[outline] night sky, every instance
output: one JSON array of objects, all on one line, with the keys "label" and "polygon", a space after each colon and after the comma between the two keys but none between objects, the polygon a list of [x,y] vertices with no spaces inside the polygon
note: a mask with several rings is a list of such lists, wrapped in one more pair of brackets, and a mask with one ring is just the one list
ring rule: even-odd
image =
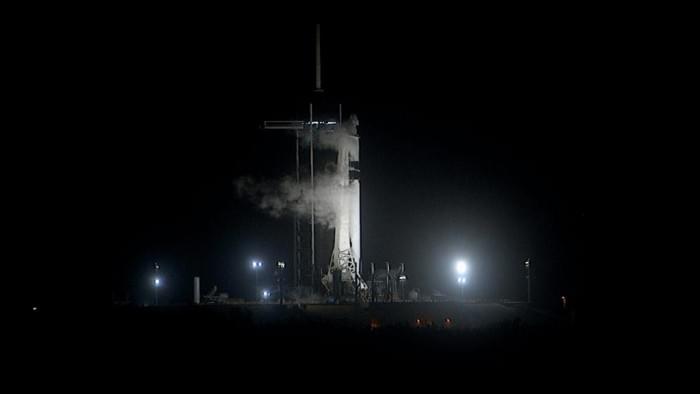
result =
[{"label": "night sky", "polygon": [[[410,286],[456,293],[452,263],[462,257],[470,262],[473,274],[468,293],[471,297],[525,299],[526,289],[522,263],[530,257],[533,268],[533,297],[543,303],[555,302],[562,295],[583,295],[581,284],[587,197],[587,116],[595,106],[596,67],[583,40],[572,34],[535,29],[494,30],[446,26],[365,24],[361,25],[323,25],[323,81],[326,101],[343,104],[344,113],[359,116],[361,141],[362,263],[405,263]],[[313,84],[313,25],[261,25],[173,32],[166,29],[135,29],[102,42],[100,55],[77,63],[67,51],[53,57],[61,43],[46,40],[43,53],[61,66],[32,80],[38,95],[27,93],[27,101],[59,100],[74,78],[81,77],[81,90],[97,101],[79,109],[63,103],[45,116],[86,111],[78,126],[84,133],[49,137],[61,143],[67,163],[58,171],[44,161],[47,190],[60,191],[77,185],[62,183],[60,171],[80,171],[79,196],[54,199],[44,210],[67,210],[61,201],[71,200],[70,209],[89,210],[99,265],[110,267],[112,299],[150,302],[149,274],[154,261],[160,262],[165,282],[161,299],[173,303],[190,301],[192,276],[201,275],[203,293],[214,285],[233,297],[250,297],[252,276],[249,267],[251,259],[292,261],[292,219],[273,219],[235,195],[234,180],[242,176],[272,179],[294,172],[294,139],[288,134],[259,130],[262,120],[294,118],[305,115]],[[35,284],[35,297],[51,297],[57,287],[48,278]],[[41,72],[41,54],[26,63]],[[58,224],[50,220],[46,231],[61,231]],[[327,256],[318,256],[319,264],[326,265]],[[76,244],[60,245],[66,251]]]}]

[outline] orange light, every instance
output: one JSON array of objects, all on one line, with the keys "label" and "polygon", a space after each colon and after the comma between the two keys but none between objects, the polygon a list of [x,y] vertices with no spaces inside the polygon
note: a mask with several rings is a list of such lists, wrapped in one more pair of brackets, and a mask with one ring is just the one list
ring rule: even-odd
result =
[{"label": "orange light", "polygon": [[446,328],[448,328],[452,327],[453,322],[451,318],[447,317],[444,320],[444,324]]}]

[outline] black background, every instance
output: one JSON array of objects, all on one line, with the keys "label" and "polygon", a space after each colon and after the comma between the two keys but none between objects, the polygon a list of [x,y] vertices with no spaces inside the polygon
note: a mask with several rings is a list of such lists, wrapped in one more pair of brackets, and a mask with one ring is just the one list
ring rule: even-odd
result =
[{"label": "black background", "polygon": [[[150,302],[149,271],[154,261],[160,262],[167,283],[161,295],[165,303],[189,302],[191,277],[200,274],[206,290],[214,284],[234,297],[249,296],[252,276],[248,269],[251,258],[292,261],[291,219],[272,219],[235,194],[233,183],[241,175],[272,179],[293,172],[293,137],[259,130],[261,120],[304,116],[313,86],[313,24],[260,23],[253,26],[172,28],[155,25],[126,25],[112,34],[92,38],[85,30],[62,36],[36,31],[17,47],[16,67],[17,99],[12,107],[20,117],[12,156],[22,171],[14,172],[20,190],[17,233],[29,235],[16,245],[23,249],[22,277],[36,275],[35,267],[43,267],[38,280],[27,281],[27,303],[52,305],[82,290],[67,290],[57,277],[71,271],[106,295],[108,276],[113,299]],[[591,148],[603,138],[593,119],[608,110],[611,92],[600,87],[617,73],[614,45],[600,46],[601,39],[590,32],[553,25],[469,27],[453,24],[368,23],[323,25],[323,79],[326,101],[343,103],[345,114],[356,113],[361,123],[363,261],[405,263],[413,286],[454,293],[452,263],[466,257],[474,271],[472,297],[522,299],[526,294],[522,261],[532,259],[535,297],[541,303],[556,302],[561,295],[581,297],[591,167],[597,164]]]}]

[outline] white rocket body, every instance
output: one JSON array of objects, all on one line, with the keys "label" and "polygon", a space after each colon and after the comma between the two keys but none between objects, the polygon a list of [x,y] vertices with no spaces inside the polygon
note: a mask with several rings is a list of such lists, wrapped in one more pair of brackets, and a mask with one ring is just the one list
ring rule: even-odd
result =
[{"label": "white rocket body", "polygon": [[[341,191],[338,195],[338,202],[333,205],[335,210],[335,241],[328,274],[324,278],[323,282],[330,290],[333,280],[333,271],[340,270],[342,281],[354,283],[356,272],[360,272],[361,250],[360,197],[360,185],[359,174],[359,138],[356,128],[358,124],[356,117],[352,116],[348,122],[344,124],[334,137],[336,147],[338,152],[336,165],[337,177]],[[358,278],[361,288],[366,287],[365,283]]]},{"label": "white rocket body", "polygon": [[340,194],[340,202],[337,204],[334,254],[343,251],[351,251],[355,261],[359,262],[361,257],[360,238],[360,183],[358,179],[350,179],[350,163],[359,161],[359,136],[344,135],[338,151],[337,168],[342,188],[344,192]]}]

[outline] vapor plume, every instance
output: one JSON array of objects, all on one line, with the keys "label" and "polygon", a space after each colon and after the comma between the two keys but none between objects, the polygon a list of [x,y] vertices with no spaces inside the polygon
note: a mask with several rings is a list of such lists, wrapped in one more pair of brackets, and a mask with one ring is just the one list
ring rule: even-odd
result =
[{"label": "vapor plume", "polygon": [[[315,222],[329,228],[335,228],[337,215],[343,203],[350,200],[351,191],[344,182],[348,180],[336,172],[335,166],[328,166],[324,172],[320,172],[315,174],[313,193],[309,179],[298,183],[294,177],[288,176],[275,180],[258,180],[251,177],[241,177],[234,182],[238,196],[249,200],[261,210],[275,218],[279,218],[286,215],[297,215],[310,219],[312,202],[313,202]],[[356,116],[352,115],[338,130],[332,132],[320,131],[314,141],[314,149],[324,149],[349,152],[352,156],[357,157],[357,143],[346,143],[352,138],[358,136],[356,128],[359,123]],[[302,133],[306,137],[301,140],[304,145],[310,145],[309,133]]]},{"label": "vapor plume", "polygon": [[310,219],[312,200],[314,204],[314,218],[316,222],[329,228],[335,228],[337,207],[349,194],[349,190],[343,187],[341,177],[336,174],[317,174],[314,179],[314,193],[312,193],[309,181],[297,184],[296,180],[288,176],[276,181],[258,181],[251,177],[243,177],[236,180],[235,185],[239,197],[245,198],[254,203],[259,209],[275,218],[279,218],[283,216],[296,214]]}]

